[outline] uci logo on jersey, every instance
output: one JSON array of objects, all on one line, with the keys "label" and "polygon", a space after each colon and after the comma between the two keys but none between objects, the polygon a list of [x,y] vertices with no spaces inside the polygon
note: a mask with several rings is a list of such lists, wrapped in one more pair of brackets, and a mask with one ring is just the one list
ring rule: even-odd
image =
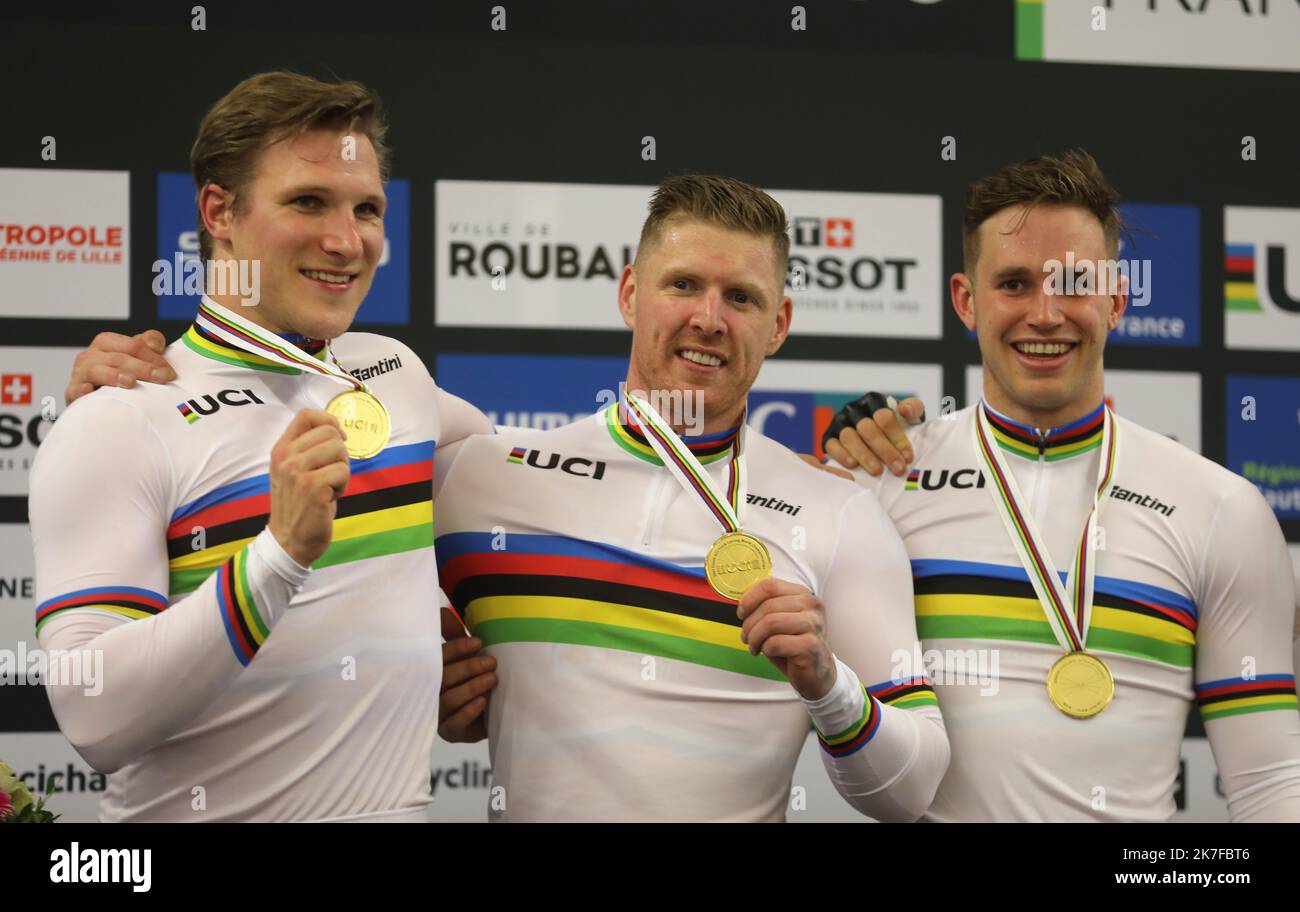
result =
[{"label": "uci logo on jersey", "polygon": [[230,406],[241,406],[253,404],[265,404],[252,390],[246,389],[240,390],[230,389],[220,391],[214,396],[208,393],[198,398],[188,400],[176,406],[181,415],[188,423],[193,424],[201,417],[213,414],[223,405]]},{"label": "uci logo on jersey", "polygon": [[[538,450],[531,450],[521,447],[514,447],[507,456],[507,462],[515,464],[526,464],[535,468],[548,470],[558,468],[567,474],[599,480],[603,478],[606,466],[605,461],[595,461],[579,457],[564,458],[558,453],[543,454]],[[546,461],[542,462],[543,457]]]},{"label": "uci logo on jersey", "polygon": [[913,468],[908,474],[904,491],[927,490],[937,490],[947,487],[958,489],[985,488],[985,478],[978,469],[968,468],[955,470],[943,469],[928,469],[922,470]]}]

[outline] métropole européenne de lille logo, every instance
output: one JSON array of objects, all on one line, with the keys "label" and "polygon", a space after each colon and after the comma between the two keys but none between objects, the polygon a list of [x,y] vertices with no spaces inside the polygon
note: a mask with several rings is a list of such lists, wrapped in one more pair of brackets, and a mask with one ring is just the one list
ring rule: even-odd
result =
[{"label": "m\u00e9tropole europ\u00e9enne de lille logo", "polygon": [[[604,461],[595,461],[579,457],[566,458],[557,453],[545,454],[545,465],[541,461],[543,454],[538,450],[531,450],[521,447],[514,447],[507,456],[507,463],[524,464],[541,469],[559,469],[567,474],[599,480],[603,478],[606,466]],[[581,471],[585,468],[591,471]]]},{"label": "m\u00e9tropole europ\u00e9enne de lille logo", "polygon": [[231,406],[241,406],[255,404],[265,404],[251,389],[230,389],[220,391],[214,396],[210,394],[183,402],[175,406],[188,423],[193,424],[201,417],[215,413],[222,405]]}]

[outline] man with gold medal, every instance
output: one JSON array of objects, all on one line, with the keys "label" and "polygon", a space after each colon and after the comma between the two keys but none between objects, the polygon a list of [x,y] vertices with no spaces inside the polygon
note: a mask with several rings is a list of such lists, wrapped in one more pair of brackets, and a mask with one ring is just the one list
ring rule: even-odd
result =
[{"label": "man with gold medal", "polygon": [[[101,693],[51,685],[50,699],[62,732],[93,767],[110,774],[100,818],[112,821],[423,821],[431,798],[429,770],[441,676],[440,626],[436,615],[432,488],[434,448],[491,426],[474,409],[438,389],[415,353],[397,339],[347,331],[374,277],[384,243],[386,147],[377,97],[357,83],[329,83],[290,73],[263,73],[239,83],[204,116],[192,155],[208,290],[189,329],[163,352],[161,336],[130,340],[105,333],[79,362],[68,396],[76,399],[48,434],[33,470],[31,505],[38,603],[36,628],[45,649],[101,650],[109,672]],[[252,297],[212,281],[223,269],[258,265]],[[401,363],[367,383],[358,378],[371,363]]]},{"label": "man with gold medal", "polygon": [[[470,632],[445,611],[440,733],[450,741],[491,739],[494,820],[779,820],[801,807],[790,780],[811,725],[819,736],[825,768],[840,794],[863,813],[882,820],[913,820],[925,810],[948,762],[948,743],[929,679],[900,670],[900,659],[917,647],[905,551],[873,496],[801,463],[793,453],[744,424],[746,397],[764,358],[779,350],[789,330],[792,303],[783,288],[789,241],[785,213],[766,193],[729,177],[685,176],[666,180],[653,197],[635,263],[622,273],[618,305],[633,334],[626,395],[593,417],[553,431],[513,430],[439,446],[436,468],[440,581]],[[328,404],[359,459],[382,445],[385,414],[349,376],[331,376],[351,386]],[[137,346],[127,362],[109,353],[133,340],[103,339],[75,375],[70,396],[97,382],[117,382],[113,370],[148,368]],[[467,404],[445,396],[437,410],[465,425]],[[703,403],[701,421],[687,419],[686,396]],[[320,374],[331,365],[297,360],[294,366]],[[247,335],[236,325],[223,339]],[[431,598],[432,586],[409,596]]]},{"label": "man with gold medal", "polygon": [[[503,800],[489,803],[493,820],[781,820],[791,809],[791,776],[811,723],[819,735],[825,768],[843,797],[869,817],[911,821],[923,812],[948,760],[947,740],[927,679],[893,674],[899,658],[916,647],[906,555],[872,495],[804,465],[788,450],[745,425],[746,398],[764,358],[778,351],[790,329],[791,301],[783,290],[789,241],[785,213],[765,192],[730,178],[689,175],[667,179],[654,194],[634,264],[623,270],[617,303],[633,337],[625,393],[597,415],[551,431],[512,429],[461,444],[438,493],[438,552],[442,585],[472,635],[446,644],[441,733],[450,740],[490,739],[494,786],[504,787]],[[700,396],[699,421],[683,406],[685,396]]]},{"label": "man with gold medal", "polygon": [[[1279,525],[1255,486],[1178,444],[1114,413],[1104,400],[1103,345],[1128,305],[1125,283],[1088,287],[1117,256],[1120,227],[1115,195],[1093,158],[1078,152],[1011,165],[969,187],[964,224],[965,271],[951,277],[953,309],[978,338],[983,365],[983,397],[977,405],[909,428],[905,437],[897,417],[923,418],[919,400],[892,407],[874,392],[845,407],[829,428],[826,449],[877,494],[902,535],[913,565],[918,629],[953,744],[952,763],[926,818],[938,821],[1157,821],[1172,816],[1185,720],[1193,703],[1199,708],[1233,821],[1300,821],[1300,725],[1291,652],[1294,612],[1293,578]],[[1079,271],[1068,288],[1058,284],[1060,266],[1073,261]]]}]

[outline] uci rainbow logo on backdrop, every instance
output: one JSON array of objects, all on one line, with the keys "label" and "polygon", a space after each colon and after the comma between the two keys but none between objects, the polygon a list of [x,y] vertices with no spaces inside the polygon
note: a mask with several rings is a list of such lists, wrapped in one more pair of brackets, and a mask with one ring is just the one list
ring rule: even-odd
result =
[{"label": "uci rainbow logo on backdrop", "polygon": [[[356,324],[407,324],[409,320],[410,243],[409,238],[409,181],[392,178],[384,187],[389,202],[384,215],[385,248],[370,289],[357,314]],[[195,269],[188,263],[200,256],[193,178],[188,173],[164,172],[157,176],[158,247],[154,275],[156,280],[160,268],[168,270],[173,279],[171,290],[182,291],[184,272]],[[198,308],[197,294],[157,294],[159,319],[190,320]]]},{"label": "uci rainbow logo on backdrop", "polygon": [[1223,281],[1224,343],[1231,349],[1300,350],[1300,263],[1300,209],[1227,206],[1224,210]]}]

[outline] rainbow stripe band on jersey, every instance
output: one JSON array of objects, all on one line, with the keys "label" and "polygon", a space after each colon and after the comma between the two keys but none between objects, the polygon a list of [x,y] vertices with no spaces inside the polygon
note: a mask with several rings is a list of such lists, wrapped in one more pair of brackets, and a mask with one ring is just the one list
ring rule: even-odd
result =
[{"label": "rainbow stripe band on jersey", "polygon": [[505,551],[494,533],[461,532],[438,536],[436,546],[440,582],[452,605],[473,634],[489,645],[523,642],[581,645],[656,656],[775,681],[786,679],[763,655],[751,655],[740,637],[741,626],[734,603],[721,599],[708,583],[701,567],[686,567],[604,543],[559,536],[507,532]]},{"label": "rainbow stripe band on jersey", "polygon": [[217,598],[224,627],[233,650],[240,663],[246,667],[269,635],[269,630],[261,617],[248,586],[246,570],[247,552],[246,548],[237,553],[219,569],[216,582]]},{"label": "rainbow stripe band on jersey", "polygon": [[35,610],[35,633],[40,634],[43,626],[50,620],[66,612],[92,612],[130,620],[145,618],[158,614],[168,607],[168,599],[161,594],[142,588],[127,586],[89,588],[73,591],[42,602]]},{"label": "rainbow stripe band on jersey", "polygon": [[[435,444],[431,441],[390,447],[375,457],[352,461],[348,484],[338,502],[331,545],[312,567],[319,568],[433,546],[432,470]],[[262,474],[222,486],[179,508],[172,516],[167,532],[171,598],[191,592],[244,547],[268,524],[270,507],[269,475]]]},{"label": "rainbow stripe band on jersey", "polygon": [[1297,696],[1295,676],[1285,674],[1267,674],[1246,678],[1232,678],[1197,684],[1195,688],[1197,703],[1204,722],[1236,715],[1276,710],[1296,711],[1300,706]]},{"label": "rainbow stripe band on jersey", "polygon": [[882,704],[904,709],[911,709],[923,706],[938,706],[938,700],[933,688],[933,682],[927,677],[921,676],[895,681],[890,681],[867,687],[868,694],[876,699]]},{"label": "rainbow stripe band on jersey", "polygon": [[[303,372],[297,368],[285,366],[228,344],[196,323],[191,325],[183,335],[181,341],[190,349],[203,357],[240,367],[261,371],[289,375],[298,375]],[[324,359],[328,352],[326,343],[322,341],[304,340],[305,350],[315,358]]]},{"label": "rainbow stripe band on jersey", "polygon": [[1035,428],[1014,421],[984,406],[994,438],[1001,449],[1029,459],[1041,458],[1047,461],[1058,461],[1088,452],[1102,445],[1106,406],[1103,402],[1096,409],[1079,419],[1061,427],[1050,429],[1040,434]]},{"label": "rainbow stripe band on jersey", "polygon": [[206,334],[227,345],[281,367],[328,377],[358,390],[367,391],[366,384],[349,374],[336,364],[330,361],[307,354],[286,338],[278,336],[240,317],[205,297],[200,302],[194,323]]},{"label": "rainbow stripe band on jersey", "polygon": [[879,727],[881,713],[879,704],[864,686],[863,691],[865,703],[862,715],[859,720],[847,729],[832,735],[827,735],[816,729],[819,742],[823,750],[832,756],[839,758],[854,754],[867,744],[874,736]]},{"label": "rainbow stripe band on jersey", "polygon": [[[616,403],[607,407],[605,415],[606,426],[613,441],[630,454],[646,462],[656,465],[664,465],[655,450],[627,416],[625,409]],[[738,427],[716,434],[682,438],[682,441],[701,464],[706,465],[719,461],[730,454],[733,442],[739,431]]]},{"label": "rainbow stripe band on jersey", "polygon": [[[1028,642],[1049,645],[1058,643],[1035,591],[1022,567],[978,562],[922,559],[911,561],[918,635],[927,644],[937,640],[979,640]],[[1159,587],[1116,578],[1096,576],[1093,609],[1086,645],[1089,651],[1117,653],[1182,669],[1193,668],[1199,612],[1189,597]]]}]

